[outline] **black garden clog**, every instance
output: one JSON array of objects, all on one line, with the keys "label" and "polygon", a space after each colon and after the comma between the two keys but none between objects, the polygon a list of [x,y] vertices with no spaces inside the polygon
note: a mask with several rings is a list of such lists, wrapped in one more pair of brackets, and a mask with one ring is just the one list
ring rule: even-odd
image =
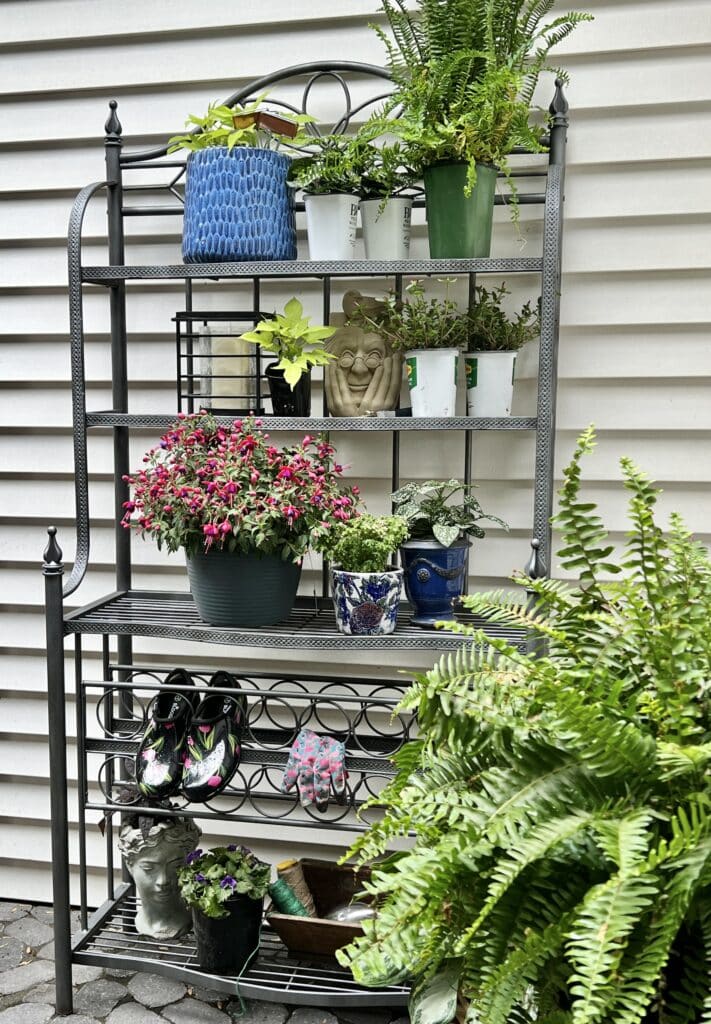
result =
[{"label": "black garden clog", "polygon": [[[182,793],[191,802],[205,802],[215,797],[228,785],[237,770],[241,753],[241,736],[247,713],[246,696],[237,692],[234,696],[227,694],[212,694],[204,697],[194,715],[189,729],[184,757],[182,781]],[[217,671],[210,680],[209,685],[239,691],[239,685],[234,676],[224,671]]]},{"label": "black garden clog", "polygon": [[136,755],[135,766],[136,783],[141,794],[152,799],[162,799],[177,793],[181,782],[186,738],[195,707],[198,703],[198,694],[192,695],[169,689],[173,686],[185,686],[194,685],[191,677],[184,669],[175,669],[169,673],[164,681],[162,690],[149,705],[147,727]]}]

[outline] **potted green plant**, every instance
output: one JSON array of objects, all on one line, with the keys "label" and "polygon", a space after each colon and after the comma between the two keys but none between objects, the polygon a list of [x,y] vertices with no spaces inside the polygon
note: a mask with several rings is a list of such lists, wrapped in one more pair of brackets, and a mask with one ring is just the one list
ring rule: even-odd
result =
[{"label": "potted green plant", "polygon": [[210,105],[204,117],[190,115],[186,123],[194,130],[169,139],[168,153],[182,148],[188,151],[182,252],[185,263],[223,262],[255,260],[292,260],[296,258],[296,235],[293,193],[287,186],[290,158],[278,149],[286,141],[298,143],[299,125],[312,119],[304,115],[276,115],[262,109],[263,96],[244,106]]},{"label": "potted green plant", "polygon": [[[352,151],[353,164],[360,179],[360,209],[366,260],[401,260],[409,258],[413,196],[402,193],[417,181],[417,173],[407,165],[407,154],[400,143],[375,145],[367,125],[356,136]],[[379,126],[374,131],[381,132]]]},{"label": "potted green plant", "polygon": [[495,418],[510,416],[517,353],[524,344],[536,338],[540,332],[540,316],[538,308],[527,301],[518,312],[510,316],[502,307],[502,302],[509,293],[504,284],[489,291],[483,287],[476,287],[474,304],[467,315],[468,337],[465,365],[467,396],[467,411],[470,416]]},{"label": "potted green plant", "polygon": [[191,591],[200,615],[207,623],[220,626],[256,626],[273,624],[287,617],[293,605],[301,571],[301,562],[307,550],[321,550],[335,527],[355,514],[358,488],[345,489],[339,486],[343,468],[334,461],[335,449],[328,441],[307,435],[299,445],[278,447],[262,432],[260,420],[248,417],[223,428],[210,414],[201,413],[180,418],[145,456],[143,469],[125,478],[132,487],[132,498],[126,502],[123,524],[171,551],[185,550]]},{"label": "potted green plant", "polygon": [[391,564],[392,556],[408,535],[408,524],[400,516],[377,516],[363,514],[341,525],[333,535],[333,541],[327,552],[331,562],[331,584],[336,622],[340,632],[350,635],[387,635],[395,630],[402,586],[403,570]]},{"label": "potted green plant", "polygon": [[302,304],[294,297],[286,303],[283,314],[276,314],[255,326],[253,330],[242,335],[241,339],[258,344],[264,351],[276,356],[276,361],[270,363],[264,368],[269,384],[274,414],[282,416],[308,416],[310,412],[311,382],[310,371],[313,366],[325,366],[334,358],[333,354],[323,348],[323,342],[332,337],[336,329],[328,326],[310,326],[310,317],[304,317]]},{"label": "potted green plant", "polygon": [[198,848],[187,855],[185,864],[178,872],[180,893],[184,902],[192,911],[198,961],[201,969],[209,974],[239,975],[259,949],[263,901],[269,885],[271,870],[270,865],[261,861],[245,846],[228,845],[205,851]]},{"label": "potted green plant", "polygon": [[473,594],[465,605],[500,626],[525,628],[541,641],[536,652],[525,653],[502,637],[458,627],[471,643],[416,680],[401,709],[417,711],[420,733],[399,756],[396,778],[376,800],[384,814],[352,851],[369,862],[388,850],[397,836],[415,835],[413,846],[373,868],[368,892],[379,901],[377,919],[363,924],[365,936],[337,955],[361,983],[381,985],[415,977],[410,1016],[424,1024],[451,1022],[458,993],[469,1006],[467,1020],[499,1024],[515,1021],[581,1021],[632,1024],[706,1020],[709,1008],[708,968],[711,957],[711,806],[709,800],[711,736],[709,620],[711,616],[711,560],[676,515],[666,533],[654,519],[658,492],[628,459],[621,460],[631,520],[623,553],[617,558],[595,506],[580,494],[581,457],[593,447],[593,434],[586,431],[565,474],[556,523],[562,536],[561,562],[581,583],[516,576],[519,594]]},{"label": "potted green plant", "polygon": [[449,288],[454,279],[445,279],[446,290],[444,298],[427,297],[420,281],[415,280],[406,286],[407,300],[400,303],[392,293],[374,312],[361,307],[351,318],[353,323],[366,325],[386,339],[395,352],[404,352],[413,417],[450,417],[456,414],[457,383],[459,355],[466,342],[466,318],[449,297]]},{"label": "potted green plant", "polygon": [[303,191],[305,204],[310,260],[354,260],[360,182],[359,176],[353,165],[351,149],[353,138],[342,135],[329,135],[310,139],[311,152],[292,161],[289,181]]},{"label": "potted green plant", "polygon": [[497,173],[501,170],[512,188],[511,215],[518,215],[508,156],[517,145],[541,152],[541,127],[531,123],[531,100],[540,72],[551,69],[547,63],[548,52],[591,15],[573,12],[547,21],[555,0],[535,4],[528,0],[482,0],[466,4],[458,0],[419,0],[408,10],[400,0],[382,0],[382,12],[390,31],[374,26],[388,53],[388,62],[396,87],[385,113],[403,108],[388,128],[405,142],[413,165],[423,169],[431,258],[488,257],[490,250],[493,204]]},{"label": "potted green plant", "polygon": [[[408,526],[408,539],[401,546],[404,580],[407,596],[414,609],[413,624],[429,628],[439,622],[453,619],[453,602],[462,596],[466,580],[467,556],[471,543],[467,537],[483,538],[486,531],[478,524],[484,519],[508,530],[507,524],[497,517],[485,513],[472,492],[473,487],[455,479],[444,481],[431,480],[406,484],[391,495],[395,514],[404,519]],[[459,502],[451,500],[461,494]]]}]

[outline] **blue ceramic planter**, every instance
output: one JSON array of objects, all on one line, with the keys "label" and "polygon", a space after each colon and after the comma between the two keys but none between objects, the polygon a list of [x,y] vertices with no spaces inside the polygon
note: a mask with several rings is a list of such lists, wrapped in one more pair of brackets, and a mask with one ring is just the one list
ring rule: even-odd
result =
[{"label": "blue ceramic planter", "polygon": [[331,571],[332,594],[337,625],[340,632],[349,635],[390,635],[395,628],[402,587],[403,573],[401,569],[392,569],[382,572],[362,573],[348,572],[335,567]]},{"label": "blue ceramic planter", "polygon": [[277,151],[247,147],[211,147],[189,154],[187,165],[183,238],[183,261],[187,263],[291,260],[296,258],[296,234],[293,190],[286,185],[290,159]]},{"label": "blue ceramic planter", "polygon": [[432,538],[411,540],[402,545],[401,549],[406,595],[416,611],[411,621],[415,625],[431,627],[438,621],[453,619],[452,601],[463,594],[465,580],[467,551],[471,543],[464,539],[456,541],[449,547],[445,547]]}]

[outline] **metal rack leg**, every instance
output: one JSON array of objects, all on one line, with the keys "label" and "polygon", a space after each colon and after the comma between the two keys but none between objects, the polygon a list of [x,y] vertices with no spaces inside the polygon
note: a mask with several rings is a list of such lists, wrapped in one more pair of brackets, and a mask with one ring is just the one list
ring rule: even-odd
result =
[{"label": "metal rack leg", "polygon": [[49,527],[49,542],[44,553],[43,572],[45,584],[50,779],[52,868],[55,958],[56,1012],[66,1016],[73,1011],[72,990],[70,905],[69,875],[65,700],[62,580],[64,571],[61,550],[56,540],[56,527]]}]

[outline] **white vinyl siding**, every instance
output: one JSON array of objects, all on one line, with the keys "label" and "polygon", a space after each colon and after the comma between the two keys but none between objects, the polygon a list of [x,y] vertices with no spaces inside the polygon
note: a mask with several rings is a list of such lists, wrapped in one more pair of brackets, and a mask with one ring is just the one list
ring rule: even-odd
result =
[{"label": "white vinyl siding", "polygon": [[[0,0],[0,565],[3,590],[0,641],[0,897],[50,900],[50,846],[41,560],[48,523],[55,522],[68,564],[73,556],[73,486],[65,236],[72,198],[85,183],[104,178],[103,127],[111,97],[118,99],[126,149],[156,144],[181,128],[185,116],[279,66],[329,58],[382,63],[380,44],[368,28],[377,0],[243,0],[225,6],[186,0]],[[631,455],[664,487],[661,510],[676,509],[708,541],[711,467],[711,219],[711,21],[707,0],[591,0],[578,6],[596,15],[561,47],[560,60],[571,74],[558,420],[557,478],[581,429],[594,420],[599,433],[598,453],[585,464],[589,487],[619,543],[626,527],[616,460]],[[483,505],[510,521],[511,533],[494,530],[471,556],[475,586],[498,585],[527,559],[531,524],[532,436],[501,433],[474,441],[474,467]],[[135,382],[131,410],[170,411],[174,399],[168,378],[175,344],[171,316],[184,304],[179,285],[137,285],[128,287],[129,366]],[[75,607],[114,589],[110,434],[96,432],[90,439],[92,570],[68,606]],[[309,666],[304,653],[246,651],[137,638],[136,658],[170,667],[183,661],[201,666]],[[110,406],[107,295],[99,288],[86,290],[85,310],[88,407]],[[388,448],[376,438],[344,437],[338,450],[377,508],[385,509],[390,467]],[[130,263],[179,262],[180,220],[164,217],[127,222]],[[461,437],[403,437],[403,474],[459,473]],[[183,564],[138,541],[134,545],[136,586],[187,589]],[[105,210],[101,201],[92,204],[85,221],[84,263],[105,262]],[[535,398],[535,357],[525,351],[519,364],[514,411],[531,412]],[[103,849],[93,813],[88,822],[92,902],[103,899]],[[310,852],[340,839],[303,827],[288,833],[289,850]],[[283,834],[274,826],[247,826],[242,837],[263,852],[274,851]],[[499,210],[494,253],[517,256],[521,244]],[[365,675],[383,670],[382,654],[329,660],[337,674],[356,664]],[[535,255],[541,242],[536,210],[523,209],[524,255]],[[236,287],[200,286],[200,305],[216,308]],[[98,638],[86,638],[85,677],[99,678]],[[68,700],[69,777],[76,779],[73,701]],[[313,283],[294,285],[316,315],[320,296]],[[395,654],[387,670],[427,664],[427,659]],[[325,87],[320,112],[325,119],[337,109],[337,93]],[[145,431],[132,439],[133,465],[154,438]],[[292,285],[269,285],[263,302],[287,299]],[[421,215],[414,230],[415,252],[425,254],[425,234]],[[533,278],[515,282],[517,295],[537,295]],[[553,82],[544,82],[537,99],[547,107]],[[76,811],[72,794],[72,855],[76,857]],[[315,580],[315,560],[305,586]],[[74,680],[68,659],[68,690]]]}]

